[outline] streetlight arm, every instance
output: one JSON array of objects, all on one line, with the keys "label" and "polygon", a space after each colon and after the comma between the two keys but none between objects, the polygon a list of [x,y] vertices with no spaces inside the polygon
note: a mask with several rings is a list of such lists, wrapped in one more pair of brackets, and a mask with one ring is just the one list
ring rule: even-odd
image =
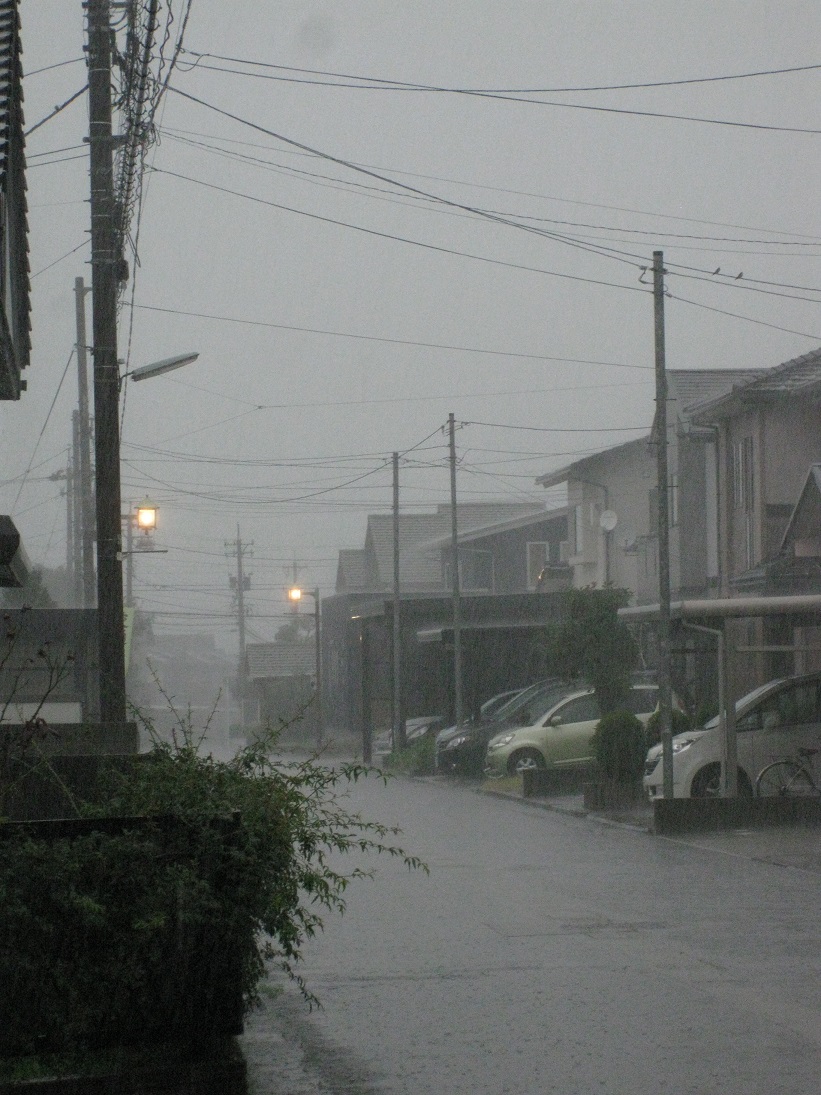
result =
[{"label": "streetlight arm", "polygon": [[199,356],[199,352],[190,352],[171,357],[139,367],[122,375],[122,379],[129,377],[135,381],[151,378],[184,366],[197,360]]}]

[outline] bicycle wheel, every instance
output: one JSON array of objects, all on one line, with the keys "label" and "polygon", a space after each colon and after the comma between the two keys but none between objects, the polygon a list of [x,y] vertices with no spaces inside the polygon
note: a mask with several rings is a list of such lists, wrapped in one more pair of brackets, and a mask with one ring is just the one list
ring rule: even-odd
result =
[{"label": "bicycle wheel", "polygon": [[772,763],[764,768],[759,774],[756,781],[756,796],[761,797],[799,797],[817,795],[818,793],[811,777],[802,766],[793,761],[785,760]]}]

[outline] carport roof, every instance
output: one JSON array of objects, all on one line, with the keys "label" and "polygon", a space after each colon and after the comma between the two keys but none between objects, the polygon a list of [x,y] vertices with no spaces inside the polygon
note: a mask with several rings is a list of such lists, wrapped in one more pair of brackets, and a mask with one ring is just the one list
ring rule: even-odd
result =
[{"label": "carport roof", "polygon": [[[804,616],[810,614],[818,614],[821,623],[821,594],[807,594],[803,595],[698,599],[673,602],[670,606],[670,620],[694,620],[699,619],[722,620],[730,618],[750,618],[777,615],[782,616],[787,615]],[[637,623],[657,620],[660,615],[660,604],[629,606],[618,610],[618,615],[628,623]]]}]

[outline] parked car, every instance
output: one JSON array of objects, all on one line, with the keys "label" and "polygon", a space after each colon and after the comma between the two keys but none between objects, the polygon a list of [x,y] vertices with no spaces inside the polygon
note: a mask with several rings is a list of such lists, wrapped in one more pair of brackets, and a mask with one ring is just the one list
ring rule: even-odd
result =
[{"label": "parked car", "polygon": [[[581,689],[577,686],[554,697],[553,701],[530,725],[513,728],[496,735],[488,742],[485,770],[488,775],[497,777],[519,773],[528,768],[587,768],[593,765],[593,736],[601,714],[597,695],[591,687]],[[645,724],[658,706],[658,686],[651,684],[633,684],[625,706]]]},{"label": "parked car", "polygon": [[522,693],[526,689],[520,688],[502,692],[493,696],[480,705],[479,720],[494,718],[496,714],[503,706]]},{"label": "parked car", "polygon": [[557,699],[571,691],[578,689],[580,684],[556,678],[551,678],[536,684],[525,690],[498,711],[495,718],[457,727],[452,727],[440,734],[437,739],[437,765],[443,772],[481,775],[488,741],[506,729],[530,724],[556,703]]},{"label": "parked car", "polygon": [[[436,715],[410,717],[405,722],[405,730],[406,742],[410,744],[428,736],[433,736],[441,730],[445,720],[444,716]],[[393,751],[393,729],[389,728],[376,735],[373,740],[373,753],[385,754]]]},{"label": "parked car", "polygon": [[[821,749],[821,672],[794,677],[773,680],[755,689],[735,703],[736,719],[739,794],[751,795],[758,772],[771,761],[792,756],[798,748]],[[698,728],[673,737],[673,791],[675,797],[709,797],[720,793],[721,754],[721,736],[719,718],[715,717]],[[651,800],[663,797],[661,745],[655,745],[648,752],[645,769],[644,785]],[[820,752],[807,760],[812,764],[816,781],[821,777]]]}]

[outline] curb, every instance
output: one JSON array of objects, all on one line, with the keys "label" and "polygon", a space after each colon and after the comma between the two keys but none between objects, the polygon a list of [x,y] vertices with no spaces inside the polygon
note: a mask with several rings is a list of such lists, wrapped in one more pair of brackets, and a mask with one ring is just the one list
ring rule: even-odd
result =
[{"label": "curb", "polygon": [[644,825],[638,822],[625,821],[598,813],[589,811],[582,807],[567,806],[550,800],[523,796],[507,791],[496,791],[487,787],[478,787],[475,793],[493,797],[507,799],[527,806],[550,811],[576,818],[587,819],[597,824],[621,828],[631,831],[646,833],[655,836],[655,831],[651,823]]}]

